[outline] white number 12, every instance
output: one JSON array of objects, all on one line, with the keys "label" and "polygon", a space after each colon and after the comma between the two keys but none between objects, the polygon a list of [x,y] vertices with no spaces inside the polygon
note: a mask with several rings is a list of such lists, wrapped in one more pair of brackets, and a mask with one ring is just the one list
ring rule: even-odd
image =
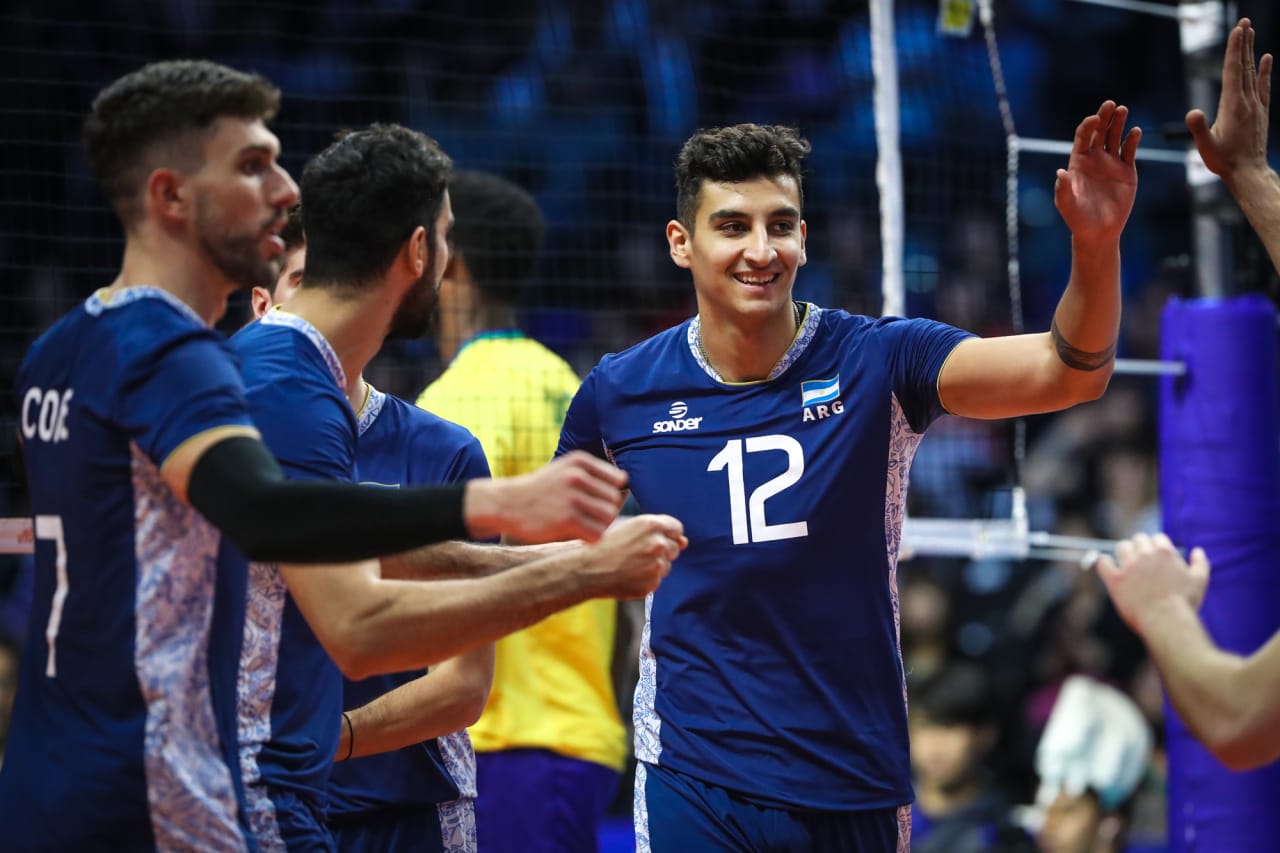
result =
[{"label": "white number 12", "polygon": [[765,501],[798,482],[804,471],[803,448],[796,439],[785,435],[768,435],[746,438],[745,451],[751,453],[772,450],[786,452],[788,459],[787,470],[756,488],[747,499],[744,478],[744,440],[732,438],[710,462],[706,470],[712,472],[728,469],[731,524],[734,544],[740,544],[806,537],[808,533],[807,521],[769,524],[765,517]]}]

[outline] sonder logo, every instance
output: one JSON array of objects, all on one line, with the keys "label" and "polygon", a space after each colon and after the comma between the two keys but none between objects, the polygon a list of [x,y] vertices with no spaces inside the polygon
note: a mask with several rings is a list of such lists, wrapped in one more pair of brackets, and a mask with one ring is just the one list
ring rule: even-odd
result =
[{"label": "sonder logo", "polygon": [[840,383],[838,374],[831,379],[807,380],[801,382],[803,422],[818,420],[843,413],[844,409],[843,403],[840,399]]},{"label": "sonder logo", "polygon": [[653,434],[694,430],[698,430],[703,417],[685,417],[688,413],[688,405],[682,401],[676,401],[671,404],[668,413],[671,419],[655,421],[652,431]]}]

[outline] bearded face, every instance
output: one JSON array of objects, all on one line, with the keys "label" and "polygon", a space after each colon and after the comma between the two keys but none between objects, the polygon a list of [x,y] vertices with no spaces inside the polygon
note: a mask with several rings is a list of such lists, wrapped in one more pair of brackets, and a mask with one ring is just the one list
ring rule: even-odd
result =
[{"label": "bearded face", "polygon": [[197,238],[204,253],[224,276],[242,288],[272,287],[280,273],[283,256],[278,254],[265,258],[263,247],[279,224],[282,213],[274,210],[265,220],[239,226],[207,193],[197,198],[194,221]]},{"label": "bearded face", "polygon": [[423,273],[405,294],[397,310],[393,316],[387,337],[388,340],[402,340],[413,339],[423,336],[429,329],[437,303],[439,278],[436,274],[436,264],[428,263]]}]

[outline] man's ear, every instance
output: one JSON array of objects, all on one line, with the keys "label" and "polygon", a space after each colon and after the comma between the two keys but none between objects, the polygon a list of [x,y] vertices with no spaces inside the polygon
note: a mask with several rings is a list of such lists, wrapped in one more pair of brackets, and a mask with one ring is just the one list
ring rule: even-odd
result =
[{"label": "man's ear", "polygon": [[798,266],[803,266],[807,261],[806,243],[807,233],[807,224],[802,218],[799,223],[800,241],[800,250]]},{"label": "man's ear", "polygon": [[170,168],[155,168],[148,176],[144,189],[144,203],[146,210],[163,222],[175,222],[184,220],[190,216],[191,194],[189,182],[179,173]]},{"label": "man's ear", "polygon": [[427,267],[428,259],[427,232],[424,226],[417,226],[406,242],[402,254],[402,259],[415,280],[423,275]]},{"label": "man's ear", "polygon": [[260,318],[272,308],[272,299],[270,290],[266,288],[256,286],[251,289],[251,301],[252,311],[255,318]]},{"label": "man's ear", "polygon": [[692,234],[679,220],[672,220],[667,224],[666,233],[671,257],[674,263],[679,267],[687,269],[691,267],[691,248]]}]

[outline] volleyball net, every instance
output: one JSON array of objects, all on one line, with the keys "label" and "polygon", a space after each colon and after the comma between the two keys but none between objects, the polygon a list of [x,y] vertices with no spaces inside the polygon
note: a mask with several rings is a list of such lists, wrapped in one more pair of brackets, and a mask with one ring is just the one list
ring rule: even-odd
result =
[{"label": "volleyball net", "polygon": [[[1065,164],[1072,127],[1104,97],[1126,97],[1099,83],[1046,91],[1060,70],[1045,67],[1054,38],[1026,5],[926,0],[877,0],[851,13],[838,3],[742,4],[739,9],[688,1],[676,16],[659,0],[625,0],[596,4],[543,0],[537,3],[320,5],[270,0],[171,5],[158,17],[136,4],[83,5],[72,18],[36,8],[0,12],[0,44],[9,66],[0,151],[0,382],[11,389],[17,364],[35,335],[116,273],[121,245],[118,225],[86,172],[78,130],[93,95],[108,81],[150,60],[200,55],[265,74],[283,89],[284,106],[274,128],[282,140],[284,164],[293,174],[341,128],[397,121],[434,135],[462,168],[501,172],[535,193],[549,225],[543,261],[520,306],[522,325],[584,372],[605,352],[619,350],[694,313],[693,287],[667,257],[662,225],[675,214],[671,164],[680,143],[697,127],[746,121],[796,124],[814,144],[805,185],[809,264],[799,274],[796,297],[860,313],[934,317],[987,336],[1044,328],[1067,278],[1068,235],[1052,206],[1053,170]],[[1028,481],[1027,447],[1052,438],[1054,420],[988,423],[946,418],[931,430],[914,464],[903,556],[1082,556],[1110,544],[1105,535],[1064,538],[1053,503]],[[1165,266],[1189,228],[1185,151],[1165,147],[1150,132],[1142,147],[1143,185],[1125,249],[1126,275],[1178,280]],[[385,391],[412,399],[442,368],[430,340],[390,344],[369,368],[369,379]],[[24,496],[14,477],[0,476],[0,550],[29,550]],[[11,394],[0,395],[0,453],[13,460],[19,414]],[[1176,69],[1181,61],[1173,24],[1148,50]],[[221,327],[230,332],[249,319],[247,301],[234,299]],[[1146,115],[1133,103],[1143,125],[1159,124],[1162,104]],[[1175,88],[1167,112],[1180,117],[1185,96]],[[1110,84],[1120,76],[1119,60],[1101,76]]]}]

